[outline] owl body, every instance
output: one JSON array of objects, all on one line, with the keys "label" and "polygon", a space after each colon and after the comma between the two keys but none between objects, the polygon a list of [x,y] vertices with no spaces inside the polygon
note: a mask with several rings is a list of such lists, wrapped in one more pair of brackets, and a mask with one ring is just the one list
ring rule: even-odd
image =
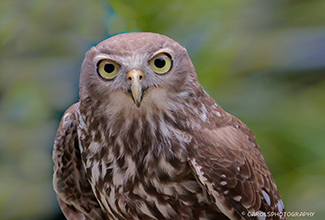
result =
[{"label": "owl body", "polygon": [[[108,115],[104,117],[99,109],[93,111],[92,115],[99,115],[92,120],[88,117],[79,116],[80,124],[89,126],[79,126],[78,130],[82,152],[82,157],[85,167],[89,167],[86,171],[98,201],[105,211],[113,219],[217,219],[227,219],[208,198],[196,179],[187,161],[188,150],[186,146],[195,140],[188,133],[200,129],[199,122],[192,124],[190,118],[184,115],[176,128],[174,124],[179,110],[185,112],[186,105],[182,103],[175,110],[174,114],[170,112],[150,112],[142,111],[129,102],[119,114],[122,119],[133,114],[133,118],[129,121],[115,121],[116,115]],[[97,106],[94,102],[85,104],[85,107],[81,101],[80,106],[81,114],[92,111],[88,106]]]},{"label": "owl body", "polygon": [[[82,68],[80,83],[80,102],[74,105],[64,114],[55,140],[53,157],[54,163],[54,186],[62,210],[68,219],[248,219],[286,219],[282,214],[284,207],[273,180],[252,133],[244,123],[226,112],[205,92],[198,82],[194,67],[184,48],[174,41],[164,36],[151,33],[129,33],[115,36],[92,48],[86,55]],[[277,217],[267,217],[266,213],[279,213]]]}]

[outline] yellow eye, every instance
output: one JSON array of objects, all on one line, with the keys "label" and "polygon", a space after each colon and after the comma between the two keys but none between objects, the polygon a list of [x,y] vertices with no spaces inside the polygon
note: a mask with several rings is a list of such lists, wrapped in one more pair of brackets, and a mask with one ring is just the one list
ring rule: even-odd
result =
[{"label": "yellow eye", "polygon": [[106,59],[101,61],[100,61],[98,65],[97,66],[97,71],[100,76],[104,79],[110,80],[112,79],[118,74],[120,66],[115,62],[111,60]]},{"label": "yellow eye", "polygon": [[162,53],[153,57],[150,61],[150,66],[152,70],[158,74],[164,74],[168,72],[170,70],[172,66],[172,62],[171,57],[164,53]]}]

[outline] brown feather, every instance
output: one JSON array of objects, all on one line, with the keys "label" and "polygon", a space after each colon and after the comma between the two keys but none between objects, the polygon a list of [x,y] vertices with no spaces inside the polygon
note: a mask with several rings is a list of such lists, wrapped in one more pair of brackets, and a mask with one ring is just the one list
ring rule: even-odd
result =
[{"label": "brown feather", "polygon": [[77,134],[76,110],[79,104],[78,102],[69,108],[64,114],[59,126],[55,140],[53,153],[54,169],[54,176],[53,182],[60,206],[64,214],[68,220],[95,219],[106,219],[100,208],[85,174],[81,159]]}]

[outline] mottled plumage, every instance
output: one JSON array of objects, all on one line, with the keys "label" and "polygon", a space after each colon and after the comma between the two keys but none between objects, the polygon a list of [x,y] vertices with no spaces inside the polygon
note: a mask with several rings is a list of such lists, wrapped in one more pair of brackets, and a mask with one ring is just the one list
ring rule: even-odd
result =
[{"label": "mottled plumage", "polygon": [[54,166],[54,186],[62,211],[69,220],[90,219],[102,220],[107,219],[180,219],[285,219],[285,217],[262,217],[272,213],[280,215],[284,210],[284,206],[252,132],[240,120],[226,112],[204,91],[198,81],[195,69],[185,49],[176,42],[162,35],[150,33],[129,33],[115,36],[102,42],[88,51],[82,66],[80,82],[80,101],[68,109],[62,119],[55,139],[53,156]]}]

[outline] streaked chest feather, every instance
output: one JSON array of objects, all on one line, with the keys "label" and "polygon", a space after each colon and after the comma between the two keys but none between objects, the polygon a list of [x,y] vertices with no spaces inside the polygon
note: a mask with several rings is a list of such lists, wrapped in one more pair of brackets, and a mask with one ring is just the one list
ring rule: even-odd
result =
[{"label": "streaked chest feather", "polygon": [[[191,136],[181,130],[176,128],[162,120],[164,116],[156,118],[145,118],[126,125],[120,124],[120,131],[111,131],[111,128],[105,127],[103,123],[85,121],[80,123],[86,126],[79,126],[78,130],[82,154],[82,158],[86,169],[87,175],[97,198],[103,208],[109,213],[117,219],[132,219],[132,216],[138,216],[139,219],[157,219],[172,219],[178,216],[198,217],[205,214],[199,214],[198,207],[206,206],[206,199],[201,188],[195,179],[190,168],[187,163],[187,159],[186,144],[191,143]],[[98,125],[96,130],[91,129],[95,127],[92,123]],[[106,131],[98,135],[98,130]],[[172,119],[168,119],[172,124]]]},{"label": "streaked chest feather", "polygon": [[179,208],[189,207],[195,205],[199,205],[204,199],[199,186],[193,177],[191,172],[188,168],[186,163],[172,164],[164,158],[149,159],[149,156],[142,161],[137,161],[130,156],[124,156],[124,159],[118,158],[114,158],[111,162],[104,164],[108,161],[103,160],[98,163],[96,162],[92,165],[88,164],[91,168],[89,172],[91,182],[95,193],[98,199],[107,212],[119,219],[132,219],[131,216],[138,216],[139,219],[154,219],[161,214],[160,219],[172,219],[180,212]]},{"label": "streaked chest feather", "polygon": [[[193,176],[191,171],[185,161],[181,161],[175,157],[167,158],[161,153],[159,154],[151,152],[144,153],[140,152],[135,155],[126,154],[122,155],[114,155],[113,149],[108,151],[107,157],[104,157],[99,160],[95,159],[97,154],[89,154],[85,160],[85,164],[92,187],[98,200],[103,208],[109,213],[117,219],[133,219],[134,215],[141,219],[156,219],[157,215],[161,219],[173,219],[180,215],[193,216],[192,207],[204,206],[206,202],[200,187]],[[99,144],[95,142],[91,142],[89,149],[97,148]]]}]

